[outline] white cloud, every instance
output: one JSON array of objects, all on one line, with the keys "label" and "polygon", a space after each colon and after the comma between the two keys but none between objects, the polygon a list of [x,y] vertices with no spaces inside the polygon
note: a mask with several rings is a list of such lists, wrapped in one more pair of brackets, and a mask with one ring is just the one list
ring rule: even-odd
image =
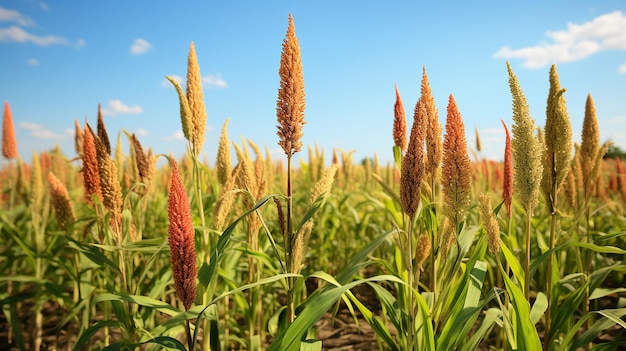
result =
[{"label": "white cloud", "polygon": [[152,46],[149,42],[144,39],[139,38],[134,41],[129,50],[131,55],[139,55],[144,54],[152,48]]},{"label": "white cloud", "polygon": [[172,141],[185,140],[184,134],[182,130],[178,130],[171,135],[169,135],[164,137],[163,140],[168,141]]},{"label": "white cloud", "polygon": [[44,128],[41,125],[29,122],[20,122],[18,125],[20,128],[30,130],[36,130]]},{"label": "white cloud", "polygon": [[227,87],[227,82],[220,76],[222,75],[218,73],[217,75],[213,75],[209,74],[202,77],[202,82],[207,86],[212,87],[223,88]]},{"label": "white cloud", "polygon": [[136,130],[135,134],[138,136],[146,136],[148,135],[148,131],[144,129],[140,128]]},{"label": "white cloud", "polygon": [[[182,86],[184,82],[185,81],[183,77],[178,75],[167,75],[177,81],[177,82]],[[172,83],[167,79],[165,77],[161,83],[161,86],[166,87],[170,87],[174,88],[173,87]]]},{"label": "white cloud", "polygon": [[80,38],[75,42],[74,47],[76,48],[80,48],[84,47],[86,43],[84,39]]},{"label": "white cloud", "polygon": [[0,22],[14,22],[22,26],[30,26],[34,25],[34,21],[30,18],[24,15],[17,11],[4,8],[0,6]]},{"label": "white cloud", "polygon": [[621,124],[625,122],[626,122],[626,115],[624,116],[616,116],[610,119],[610,122],[616,124]]},{"label": "white cloud", "polygon": [[39,8],[44,11],[48,11],[50,10],[50,6],[48,4],[43,2],[39,2]]},{"label": "white cloud", "polygon": [[568,23],[566,30],[552,31],[547,31],[546,35],[552,42],[538,44],[534,46],[516,49],[506,46],[502,47],[494,54],[494,58],[503,58],[507,59],[518,58],[524,61],[523,66],[530,68],[540,68],[553,63],[570,62],[580,60],[602,51],[611,50],[626,50],[626,16],[620,11],[615,11],[597,17],[590,21],[580,24]]},{"label": "white cloud", "polygon": [[64,38],[59,36],[53,35],[40,36],[32,34],[27,32],[23,29],[14,25],[9,27],[0,29],[0,42],[10,42],[27,43],[29,42],[39,46],[60,45],[67,45],[68,41]]},{"label": "white cloud", "polygon": [[128,114],[141,114],[143,111],[142,107],[138,105],[132,106],[127,105],[123,103],[118,99],[114,99],[109,101],[108,106],[101,109],[103,116],[114,116]]},{"label": "white cloud", "polygon": [[41,125],[35,123],[27,122],[21,122],[17,125],[23,129],[29,130],[29,136],[33,138],[42,139],[50,139],[55,140],[64,139],[63,135],[56,134],[46,129]]},{"label": "white cloud", "polygon": [[[228,85],[226,81],[222,77],[220,73],[218,73],[215,75],[209,74],[202,77],[202,84],[207,87],[226,88]],[[186,84],[186,81],[184,77],[177,75],[168,75],[174,79],[184,88],[184,84]],[[161,85],[165,87],[173,87],[170,81],[164,78]]]},{"label": "white cloud", "polygon": [[40,64],[38,60],[34,58],[30,58],[32,59],[27,60],[27,64],[33,66],[39,66],[39,64]]},{"label": "white cloud", "polygon": [[618,73],[621,74],[626,74],[626,63],[621,65],[618,68]]}]

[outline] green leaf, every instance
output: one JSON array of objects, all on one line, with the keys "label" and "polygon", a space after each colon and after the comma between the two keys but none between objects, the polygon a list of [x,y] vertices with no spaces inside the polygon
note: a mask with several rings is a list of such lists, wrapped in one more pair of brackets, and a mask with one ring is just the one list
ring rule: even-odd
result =
[{"label": "green leaf", "polygon": [[626,250],[617,247],[611,246],[600,246],[595,244],[583,242],[579,242],[577,241],[575,242],[571,242],[572,246],[577,246],[592,250],[601,253],[621,254],[626,254]]},{"label": "green leaf", "polygon": [[464,276],[464,279],[459,282],[456,287],[461,290],[459,294],[454,295],[459,297],[452,300],[457,302],[452,306],[450,314],[446,320],[437,342],[437,349],[446,350],[454,349],[462,345],[464,339],[469,333],[486,302],[479,304],[482,288],[487,270],[487,263],[483,261],[476,261]]},{"label": "green leaf", "polygon": [[231,235],[232,235],[236,227],[244,218],[258,209],[271,199],[277,195],[272,194],[266,196],[261,199],[249,210],[230,224],[224,231],[219,238],[211,255],[209,265],[203,264],[198,272],[199,284],[205,287],[208,287],[210,280],[214,276],[217,266],[222,258],[224,252],[229,244]]},{"label": "green leaf", "polygon": [[618,288],[612,289],[602,288],[598,288],[593,291],[593,293],[589,296],[589,300],[592,300],[615,294],[622,292],[626,292],[626,288]]},{"label": "green leaf", "polygon": [[86,344],[101,328],[108,327],[114,327],[119,326],[119,322],[111,320],[106,320],[102,321],[98,321],[93,325],[83,331],[79,336],[74,347],[73,351],[78,351],[88,344]]},{"label": "green leaf", "polygon": [[143,345],[152,344],[156,344],[164,347],[169,350],[170,349],[178,350],[182,351],[186,351],[186,347],[179,341],[171,337],[167,336],[158,336],[153,339],[143,342],[128,345],[124,343],[120,342],[112,344],[102,349],[102,351],[132,350],[134,350]]},{"label": "green leaf", "polygon": [[518,260],[509,249],[505,243],[501,241],[501,249],[505,256],[507,262],[513,274],[520,283],[520,286],[522,286],[524,281],[524,272]]},{"label": "green leaf", "polygon": [[292,324],[276,338],[272,344],[268,347],[267,351],[298,351],[302,339],[306,334],[308,329],[312,327],[336,302],[346,291],[362,283],[377,281],[389,281],[402,282],[397,277],[388,275],[382,275],[356,281],[342,286],[325,289],[319,294],[312,294],[305,303],[304,308],[298,315]]},{"label": "green leaf", "polygon": [[153,308],[159,311],[171,316],[175,315],[181,311],[167,303],[149,297],[136,295],[127,295],[108,293],[103,293],[93,298],[92,302],[92,306],[100,302],[109,301],[116,301],[120,302],[124,301],[147,307]]},{"label": "green leaf", "polygon": [[322,341],[318,340],[311,340],[309,339],[302,342],[301,343],[300,347],[300,351],[321,351],[322,349]]},{"label": "green leaf", "polygon": [[510,279],[504,270],[500,266],[507,290],[511,297],[511,302],[513,306],[514,316],[515,319],[514,324],[516,328],[517,345],[521,351],[533,351],[542,349],[541,342],[536,329],[530,318],[530,307],[520,288]]},{"label": "green leaf", "polygon": [[530,314],[530,319],[533,324],[537,324],[547,309],[548,303],[547,296],[542,292],[538,292],[535,302],[531,309]]},{"label": "green leaf", "polygon": [[397,165],[398,169],[401,169],[402,159],[403,158],[402,154],[402,150],[400,146],[394,145],[393,148],[393,153],[395,164]]},{"label": "green leaf", "polygon": [[84,244],[77,241],[73,239],[68,237],[68,246],[76,250],[84,255],[91,261],[95,264],[99,266],[107,266],[117,273],[122,273],[119,269],[116,264],[109,259],[93,245]]}]

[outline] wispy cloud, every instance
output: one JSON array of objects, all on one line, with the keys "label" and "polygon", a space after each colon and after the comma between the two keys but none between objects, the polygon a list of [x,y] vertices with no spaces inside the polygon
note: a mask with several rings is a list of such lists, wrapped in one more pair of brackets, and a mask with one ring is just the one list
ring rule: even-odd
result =
[{"label": "wispy cloud", "polygon": [[209,74],[202,77],[202,80],[203,84],[209,87],[225,88],[227,87],[227,83],[222,77],[220,73],[213,75]]},{"label": "wispy cloud", "polygon": [[177,130],[177,131],[170,135],[163,137],[163,140],[168,141],[172,141],[185,140],[184,134],[182,130]]},{"label": "wispy cloud", "polygon": [[17,11],[5,8],[0,6],[0,22],[14,22],[22,26],[30,26],[34,25],[34,21],[30,18],[24,15]]},{"label": "wispy cloud", "polygon": [[152,43],[151,45],[147,40],[140,38],[139,38],[134,41],[129,50],[131,55],[139,55],[144,54],[149,51],[152,47]]},{"label": "wispy cloud", "polygon": [[149,134],[148,131],[142,128],[140,128],[136,130],[135,134],[138,136],[147,136]]},{"label": "wispy cloud", "polygon": [[39,66],[39,64],[40,64],[38,60],[34,58],[32,58],[27,60],[27,64],[33,66]]},{"label": "wispy cloud", "polygon": [[[213,88],[211,87],[220,88],[227,88],[228,84],[222,77],[220,73],[214,74],[216,75],[210,74],[206,75],[202,77],[202,83],[204,87]],[[179,75],[168,75],[175,79],[184,89],[184,84],[186,84],[185,78]],[[170,81],[164,78],[161,84],[164,87],[173,87]]]},{"label": "wispy cloud", "polygon": [[620,11],[615,11],[597,17],[587,22],[581,24],[567,23],[567,29],[555,31],[547,31],[546,35],[551,41],[533,46],[516,49],[506,46],[502,47],[494,54],[494,58],[517,59],[522,59],[526,68],[541,68],[553,63],[570,62],[580,60],[603,51],[612,50],[626,50],[626,16]]},{"label": "wispy cloud", "polygon": [[118,99],[114,99],[109,101],[107,107],[103,107],[101,110],[103,116],[114,116],[130,114],[141,114],[143,111],[142,107],[138,105],[130,106],[123,103]]},{"label": "wispy cloud", "polygon": [[28,43],[32,43],[39,46],[62,45],[68,45],[68,41],[64,38],[60,36],[54,35],[49,35],[41,36],[32,34],[17,26],[10,26],[9,28],[0,28],[0,42],[9,42]]},{"label": "wispy cloud", "polygon": [[21,122],[17,125],[21,128],[29,131],[29,136],[33,138],[39,139],[58,140],[63,139],[66,137],[60,134],[56,134],[44,128],[42,125],[34,123],[28,122]]},{"label": "wispy cloud", "polygon": [[610,123],[617,124],[621,124],[625,122],[626,122],[626,115],[621,115],[623,116],[616,116],[610,119]]},{"label": "wispy cloud", "polygon": [[621,74],[626,74],[626,63],[621,65],[618,68],[618,73]]}]

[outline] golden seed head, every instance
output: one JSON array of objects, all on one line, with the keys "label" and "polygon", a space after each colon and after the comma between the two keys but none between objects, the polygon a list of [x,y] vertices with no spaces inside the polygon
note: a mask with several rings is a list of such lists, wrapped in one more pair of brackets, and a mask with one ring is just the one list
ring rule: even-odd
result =
[{"label": "golden seed head", "polygon": [[31,177],[30,196],[31,206],[38,211],[41,207],[43,199],[44,191],[44,187],[42,171],[42,165],[39,156],[37,152],[33,152],[32,158],[31,171]]},{"label": "golden seed head", "polygon": [[98,172],[102,194],[102,200],[105,207],[111,212],[112,220],[118,221],[121,217],[122,209],[122,193],[120,184],[117,178],[117,169],[114,163],[111,159],[105,145],[100,138],[95,138],[96,153],[98,164]]},{"label": "golden seed head", "polygon": [[503,182],[503,186],[502,197],[505,206],[507,210],[507,214],[510,219],[511,215],[511,209],[512,205],[513,189],[514,179],[511,140],[510,136],[509,131],[504,120],[501,120],[505,130],[505,139],[506,137],[505,146],[504,159]]},{"label": "golden seed head", "polygon": [[314,223],[312,220],[309,220],[299,228],[298,232],[295,237],[296,239],[293,244],[291,256],[291,266],[289,269],[289,273],[299,273],[301,269],[303,260],[306,254],[306,250],[310,236]]},{"label": "golden seed head", "polygon": [[194,43],[191,41],[188,58],[187,77],[186,94],[190,115],[190,135],[194,153],[198,155],[203,147],[204,141],[207,118],[202,87],[202,78],[199,65],[197,59]]},{"label": "golden seed head", "polygon": [[73,208],[66,186],[51,172],[49,172],[48,177],[49,189],[52,205],[59,227],[64,230],[68,229],[76,220]]},{"label": "golden seed head", "polygon": [[600,148],[600,136],[598,120],[597,120],[594,102],[591,94],[588,94],[586,101],[582,132],[582,141],[580,147],[580,152],[582,171],[582,178],[583,182],[586,186],[590,179],[594,163]]},{"label": "golden seed head", "polygon": [[426,135],[426,152],[427,156],[426,169],[426,173],[431,174],[431,177],[435,177],[438,169],[440,167],[442,160],[442,126],[439,120],[438,112],[429,82],[425,67],[424,66],[421,87],[421,98],[424,102],[428,120]]},{"label": "golden seed head", "polygon": [[75,142],[74,144],[76,153],[79,155],[82,155],[83,149],[83,132],[81,127],[77,119],[75,119],[75,137],[74,135]]},{"label": "golden seed head", "polygon": [[305,98],[304,79],[301,59],[300,48],[296,34],[293,19],[290,13],[289,18],[289,24],[286,36],[283,42],[279,70],[280,82],[280,86],[278,90],[277,109],[278,133],[279,139],[278,143],[288,157],[301,150],[302,144],[302,127],[306,123],[304,119],[305,103]]},{"label": "golden seed head", "polygon": [[494,254],[498,253],[500,249],[500,235],[498,222],[492,209],[491,196],[490,194],[479,194],[479,207],[483,224],[488,236],[488,247],[490,252]]},{"label": "golden seed head", "polygon": [[5,102],[4,107],[2,138],[2,152],[3,156],[7,159],[14,159],[18,158],[17,144],[16,139],[11,110],[8,102]]},{"label": "golden seed head", "polygon": [[224,186],[228,181],[231,176],[232,168],[232,164],[230,152],[230,144],[228,135],[227,130],[229,119],[226,119],[222,128],[220,137],[218,145],[217,164],[217,170],[218,180],[220,185]]},{"label": "golden seed head", "polygon": [[256,200],[256,194],[258,193],[258,189],[257,180],[255,176],[254,168],[250,158],[248,154],[241,149],[237,144],[233,144],[235,148],[238,161],[241,167],[239,167],[239,171],[236,175],[237,179],[237,185],[239,188],[248,191]]},{"label": "golden seed head", "polygon": [[447,111],[446,126],[445,124],[446,133],[444,137],[443,149],[442,182],[444,198],[444,212],[450,220],[452,227],[456,227],[458,224],[466,219],[467,211],[470,202],[471,164],[468,153],[464,124],[461,115],[458,110],[456,103],[452,95],[450,95]]},{"label": "golden seed head", "polygon": [[479,131],[477,127],[475,127],[475,135],[476,149],[479,153],[480,152],[482,151],[482,146]]},{"label": "golden seed head", "polygon": [[530,114],[528,105],[515,74],[507,61],[507,67],[509,75],[509,83],[513,101],[513,106],[512,149],[514,164],[514,187],[519,197],[520,202],[522,206],[531,215],[538,202],[538,196],[543,169],[541,156],[543,153],[543,142],[539,140],[535,133],[535,123]]},{"label": "golden seed head", "polygon": [[547,104],[545,131],[544,129],[545,152],[542,182],[542,186],[552,212],[553,202],[553,197],[558,191],[560,185],[566,177],[569,170],[572,150],[572,130],[564,96],[565,89],[561,89],[558,75],[556,69],[556,65],[552,65],[550,72],[550,89]]},{"label": "golden seed head", "polygon": [[256,199],[260,199],[264,193],[265,189],[266,181],[264,176],[263,161],[263,155],[260,149],[257,144],[250,140],[247,141],[247,142],[253,150],[255,154],[254,167],[254,177],[256,180],[257,187],[257,191],[254,195]]},{"label": "golden seed head", "polygon": [[[125,160],[124,151],[122,145],[122,139],[121,134],[118,134],[116,146],[114,154],[114,161],[117,167],[118,171],[117,175],[118,179],[122,179],[129,174],[124,171],[124,158]],[[131,169],[133,173],[133,179],[138,179],[138,173],[133,166],[136,162],[134,158],[134,149],[132,146],[132,141],[131,139],[130,156],[130,163],[127,168]]]},{"label": "golden seed head", "polygon": [[178,95],[179,99],[180,110],[180,114],[182,129],[184,136],[188,141],[192,141],[192,137],[191,128],[192,130],[191,121],[191,114],[188,101],[184,91],[177,80],[169,76],[164,77],[171,82],[174,86]]},{"label": "golden seed head", "polygon": [[400,179],[400,199],[403,210],[412,220],[420,204],[420,192],[421,184],[424,172],[424,146],[426,130],[427,118],[425,106],[423,101],[420,97],[416,104],[414,115],[414,119],[412,124],[408,146],[402,161],[402,165]]},{"label": "golden seed head", "polygon": [[172,268],[176,293],[187,311],[194,304],[196,296],[197,259],[194,238],[194,231],[189,201],[175,160],[172,158],[172,172],[168,204],[168,216],[169,220],[168,233],[168,240],[170,249]]},{"label": "golden seed head", "polygon": [[442,249],[442,253],[443,257],[447,256],[454,242],[456,237],[455,228],[451,223],[449,217],[444,217],[443,225],[441,231],[440,237],[439,248]]},{"label": "golden seed head", "polygon": [[327,197],[330,193],[336,172],[338,167],[336,165],[332,165],[324,170],[323,174],[314,186],[309,199],[309,205],[312,205],[318,198],[323,197]]},{"label": "golden seed head", "polygon": [[572,162],[572,171],[574,171],[576,188],[579,189],[583,189],[584,186],[583,183],[582,158],[580,148],[580,144],[574,142],[574,156]]},{"label": "golden seed head", "polygon": [[566,178],[564,192],[568,204],[572,209],[576,209],[577,203],[577,196],[576,181],[573,169],[568,173]]},{"label": "golden seed head", "polygon": [[406,134],[407,130],[407,126],[405,112],[402,99],[399,92],[397,85],[394,84],[395,87],[396,99],[394,106],[394,114],[393,133],[394,145],[400,147],[401,151],[406,151],[407,145],[407,138]]},{"label": "golden seed head", "polygon": [[423,265],[430,253],[432,244],[428,233],[424,232],[419,236],[416,247],[415,257],[415,261],[416,265],[420,271],[423,271]]},{"label": "golden seed head", "polygon": [[[236,196],[239,190],[236,187],[236,183],[237,177],[232,175],[223,186],[220,192],[213,214],[214,214],[213,219],[214,227],[219,230],[223,229],[226,222],[226,219],[233,208],[233,204],[236,199]],[[237,164],[233,171],[235,175],[240,172],[240,164]]]}]

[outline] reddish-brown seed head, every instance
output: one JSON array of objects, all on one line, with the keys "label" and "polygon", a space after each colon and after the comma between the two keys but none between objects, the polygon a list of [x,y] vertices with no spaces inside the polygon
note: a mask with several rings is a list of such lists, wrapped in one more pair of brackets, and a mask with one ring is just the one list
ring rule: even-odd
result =
[{"label": "reddish-brown seed head", "polygon": [[450,219],[451,224],[454,228],[461,222],[465,220],[470,200],[471,164],[468,154],[464,123],[459,112],[455,101],[452,95],[450,95],[447,110],[447,116],[445,128],[446,132],[443,145],[442,183],[444,196],[444,212]]},{"label": "reddish-brown seed head", "polygon": [[2,152],[3,156],[7,159],[14,159],[18,158],[17,144],[16,139],[12,116],[9,104],[8,102],[5,102],[4,106],[2,138]]},{"label": "reddish-brown seed head", "polygon": [[402,99],[399,92],[397,85],[393,85],[395,86],[396,100],[394,106],[394,114],[393,133],[394,145],[399,147],[403,152],[406,151],[407,145],[407,139],[406,134],[407,128],[405,112]]},{"label": "reddish-brown seed head", "polygon": [[187,310],[194,304],[196,296],[196,279],[197,273],[196,252],[194,240],[194,231],[189,201],[175,160],[172,160],[172,172],[169,196],[168,209],[169,226],[168,231],[169,235],[168,240],[170,247],[171,261],[175,287],[178,296]]}]

